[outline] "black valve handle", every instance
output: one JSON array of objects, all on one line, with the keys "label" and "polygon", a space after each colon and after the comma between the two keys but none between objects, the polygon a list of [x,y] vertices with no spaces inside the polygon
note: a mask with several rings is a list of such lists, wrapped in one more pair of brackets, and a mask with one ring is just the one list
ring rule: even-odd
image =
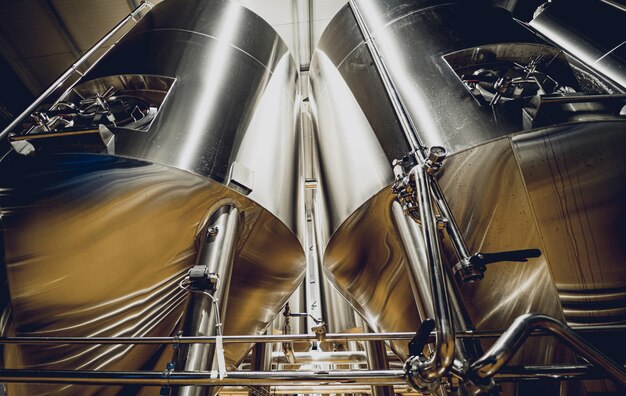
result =
[{"label": "black valve handle", "polygon": [[415,335],[411,340],[408,345],[409,351],[409,356],[418,356],[423,353],[423,349],[428,342],[431,333],[435,328],[435,321],[432,319],[425,319],[420,325]]}]

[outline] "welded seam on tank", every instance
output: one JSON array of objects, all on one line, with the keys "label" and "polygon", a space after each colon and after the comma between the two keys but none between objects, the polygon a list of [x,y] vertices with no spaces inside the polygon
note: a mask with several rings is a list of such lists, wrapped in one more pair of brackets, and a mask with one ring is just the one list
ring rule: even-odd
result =
[{"label": "welded seam on tank", "polygon": [[512,153],[515,161],[515,168],[517,172],[517,176],[521,182],[521,184],[527,203],[530,207],[531,217],[535,231],[540,242],[544,258],[543,264],[552,282],[550,286],[558,298],[559,296],[558,309],[562,319],[567,322],[567,319],[564,310],[563,304],[560,300],[559,292],[557,288],[551,264],[551,259],[546,248],[547,245],[543,234],[539,225],[539,220],[536,213],[535,206],[531,198],[530,192],[528,189],[527,181],[521,167],[522,160],[516,148],[515,137],[523,135],[525,131],[521,132],[513,133],[506,136],[506,140],[508,141],[508,146]]},{"label": "welded seam on tank", "polygon": [[[220,38],[211,35],[190,30],[175,28],[159,28],[133,34],[126,38],[129,39],[137,37],[146,34],[154,32],[168,31],[189,33],[200,36],[209,38],[217,41],[226,42],[226,41]],[[273,70],[261,61],[246,51],[227,41],[227,45],[236,50],[246,55],[263,67],[268,71],[273,74]],[[276,36],[282,45],[286,47],[286,44],[282,40],[276,33]],[[285,51],[286,54],[289,51]]]},{"label": "welded seam on tank", "polygon": [[[384,29],[400,20],[409,16],[445,6],[463,4],[459,2],[452,2],[450,3],[440,4],[413,11],[409,13],[396,18],[386,23],[382,26],[378,28],[376,32],[371,32],[372,38],[375,38],[377,32]],[[368,45],[367,44],[370,40],[363,39],[363,41],[356,46],[337,64],[337,68],[341,67],[342,65],[351,54],[364,44]]]}]

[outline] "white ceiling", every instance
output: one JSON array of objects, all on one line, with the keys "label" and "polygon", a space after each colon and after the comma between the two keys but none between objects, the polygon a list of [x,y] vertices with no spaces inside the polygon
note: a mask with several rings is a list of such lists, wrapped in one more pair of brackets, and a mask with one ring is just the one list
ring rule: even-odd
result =
[{"label": "white ceiling", "polygon": [[[42,91],[73,62],[133,9],[141,1],[137,0],[99,0],[95,1],[75,0],[0,0],[0,54],[5,57],[20,78],[34,95]],[[329,21],[348,0],[234,0],[255,12],[267,21],[281,35],[302,69],[307,70],[312,51]],[[162,0],[152,0],[153,5]]]}]

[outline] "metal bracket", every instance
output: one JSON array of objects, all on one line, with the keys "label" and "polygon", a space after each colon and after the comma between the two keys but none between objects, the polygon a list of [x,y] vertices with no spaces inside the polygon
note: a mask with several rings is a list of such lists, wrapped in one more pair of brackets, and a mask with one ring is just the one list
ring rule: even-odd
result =
[{"label": "metal bracket", "polygon": [[214,273],[209,273],[207,267],[203,265],[195,266],[190,269],[188,273],[189,283],[189,290],[194,291],[206,291],[211,293],[217,291],[217,284],[219,280],[219,276]]}]

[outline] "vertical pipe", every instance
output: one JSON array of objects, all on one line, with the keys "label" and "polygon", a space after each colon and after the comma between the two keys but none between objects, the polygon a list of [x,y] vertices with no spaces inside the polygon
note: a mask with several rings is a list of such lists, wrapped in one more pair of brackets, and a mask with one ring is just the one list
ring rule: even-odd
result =
[{"label": "vertical pipe", "polygon": [[[205,266],[207,274],[216,274],[219,280],[214,291],[208,292],[191,292],[184,323],[183,335],[194,336],[210,336],[221,335],[221,323],[220,319],[225,317],[227,305],[227,299],[231,276],[239,219],[239,210],[231,206],[222,206],[209,218],[205,232],[203,233],[197,257],[196,266]],[[181,361],[176,365],[186,371],[204,371],[215,369],[217,364],[216,344],[192,344],[187,348],[181,349]],[[195,396],[213,394],[217,391],[211,387],[185,386],[178,389],[178,396]]]},{"label": "vertical pipe", "polygon": [[[384,341],[368,341],[364,343],[367,357],[368,367],[369,370],[389,370],[389,362],[388,364],[386,349]],[[394,391],[393,386],[371,386],[372,396],[394,396]],[[364,330],[371,331],[366,324]]]},{"label": "vertical pipe", "polygon": [[436,325],[436,344],[435,349],[428,361],[418,366],[418,373],[423,381],[433,381],[447,374],[455,358],[455,336],[448,298],[447,287],[447,282],[441,256],[439,240],[437,233],[437,226],[432,203],[432,195],[428,173],[423,165],[416,165],[409,174],[414,177],[417,189],[417,197],[422,225],[422,232],[426,249],[426,261],[429,269],[430,285],[433,302],[434,318]]},{"label": "vertical pipe", "polygon": [[[396,228],[406,255],[405,267],[408,274],[419,315],[422,320],[435,317],[432,295],[430,289],[429,271],[425,254],[426,250],[423,237],[419,226],[414,220],[405,215],[399,201],[393,201],[392,206],[392,214]],[[445,271],[444,276],[449,294],[448,297],[455,330],[461,332],[466,332],[474,329],[465,312],[460,298],[449,275]],[[457,339],[456,344],[456,354],[460,361],[469,359],[473,360],[477,357],[473,348],[467,348],[462,339]]]},{"label": "vertical pipe", "polygon": [[[425,148],[418,135],[414,124],[408,113],[401,97],[398,92],[374,39],[366,23],[357,3],[360,0],[349,0],[349,4],[362,35],[369,50],[388,97],[391,103],[406,138],[411,147],[415,157],[419,164],[424,164],[426,160]],[[432,179],[430,181],[431,187],[436,199],[437,204],[441,213],[448,221],[446,228],[451,238],[453,247],[460,261],[468,263],[470,255],[462,235],[453,217],[446,200],[436,180]],[[473,272],[476,277],[475,270],[470,265],[467,271]]]},{"label": "vertical pipe", "polygon": [[392,204],[392,214],[396,228],[401,240],[406,256],[405,267],[408,274],[418,312],[422,320],[434,317],[433,302],[430,290],[430,286],[425,253],[426,249],[420,228],[416,222],[406,216],[399,202],[395,200]]},{"label": "vertical pipe", "polygon": [[[252,351],[251,368],[252,371],[271,371],[272,356],[271,345],[267,343],[256,343]],[[252,386],[249,390],[249,396],[266,396],[270,394],[270,386]]]}]

